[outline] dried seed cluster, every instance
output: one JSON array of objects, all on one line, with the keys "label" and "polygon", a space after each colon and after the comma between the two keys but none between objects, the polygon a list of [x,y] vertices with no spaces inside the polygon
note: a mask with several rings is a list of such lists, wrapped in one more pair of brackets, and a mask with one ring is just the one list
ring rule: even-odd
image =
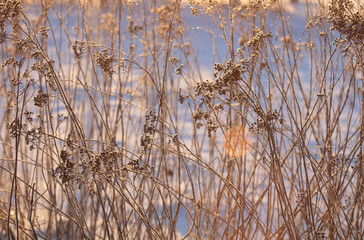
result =
[{"label": "dried seed cluster", "polygon": [[20,118],[18,118],[12,121],[12,122],[9,126],[10,134],[11,138],[15,139],[18,137],[23,136],[25,140],[26,145],[28,145],[30,150],[32,150],[39,146],[39,142],[42,138],[43,134],[43,131],[41,127],[34,126],[32,125],[33,119],[32,114],[33,116],[33,112],[28,111],[24,111],[24,116],[26,117],[27,123],[23,123]]},{"label": "dried seed cluster", "polygon": [[35,98],[34,96],[34,105],[38,107],[44,107],[42,106],[48,102],[48,98],[49,98],[48,94],[44,92],[40,89],[38,90],[38,94]]},{"label": "dried seed cluster", "polygon": [[113,54],[109,54],[107,49],[103,49],[102,51],[96,54],[95,53],[96,61],[102,70],[108,74],[111,78],[114,72],[113,67],[113,62],[115,61],[114,56]]},{"label": "dried seed cluster", "polygon": [[353,12],[353,4],[351,0],[333,0],[330,2],[328,15],[329,17],[328,22],[331,22],[332,26],[332,30],[336,30],[345,35],[348,40],[356,43],[363,44],[364,38],[364,17],[362,13],[359,13],[359,11]]},{"label": "dried seed cluster", "polygon": [[144,151],[148,149],[150,150],[153,143],[153,137],[155,133],[156,129],[156,125],[157,117],[154,111],[149,111],[146,116],[145,118],[145,122],[143,126],[143,132],[140,141],[141,146],[143,147]]},{"label": "dried seed cluster", "polygon": [[62,150],[60,154],[61,163],[60,163],[53,174],[54,177],[59,176],[59,180],[60,178],[64,184],[68,185],[71,180],[73,179],[75,170],[74,169],[75,163],[69,159],[70,154],[65,150]]},{"label": "dried seed cluster", "polygon": [[47,39],[49,36],[48,31],[51,29],[49,28],[44,27],[46,26],[41,26],[39,33],[41,38],[43,39]]},{"label": "dried seed cluster", "polygon": [[16,0],[9,0],[5,1],[0,2],[0,44],[4,42],[7,38],[8,35],[6,31],[6,26],[7,22],[9,22],[11,18],[15,19],[21,14],[22,10],[21,6],[20,1]]},{"label": "dried seed cluster", "polygon": [[266,114],[263,110],[259,110],[257,109],[256,111],[259,117],[253,124],[249,129],[252,130],[258,131],[258,132],[270,129],[274,129],[275,124],[278,123],[283,124],[283,120],[280,116],[277,110],[276,109],[273,111],[268,111]]},{"label": "dried seed cluster", "polygon": [[259,28],[255,28],[253,31],[253,35],[251,38],[251,39],[244,43],[244,47],[248,47],[252,48],[256,50],[260,49],[262,44],[266,41],[265,40],[270,38],[273,36],[271,32],[265,32],[261,29]]},{"label": "dried seed cluster", "polygon": [[129,23],[127,27],[127,32],[128,30],[129,34],[133,36],[138,34],[139,31],[143,30],[143,26],[139,26],[133,19],[134,18],[129,17],[127,18]]},{"label": "dried seed cluster", "polygon": [[106,180],[111,181],[115,174],[116,173],[118,172],[119,168],[118,163],[118,159],[120,159],[122,155],[120,151],[116,148],[116,144],[115,141],[111,140],[108,145],[106,149],[98,154],[96,154],[92,157],[90,162],[91,172],[95,174],[104,175],[102,176],[106,178]]},{"label": "dried seed cluster", "polygon": [[43,134],[42,128],[40,127],[36,128],[34,127],[27,131],[25,133],[25,139],[26,143],[29,147],[30,150],[34,150],[39,144],[39,140],[40,140]]},{"label": "dried seed cluster", "polygon": [[18,118],[14,120],[13,120],[9,127],[10,133],[11,138],[15,139],[16,138],[21,135],[21,134],[23,130],[26,126],[23,124],[21,122],[19,118]]},{"label": "dried seed cluster", "polygon": [[180,63],[180,59],[179,59],[175,57],[169,59],[169,61],[173,64],[171,65],[175,65],[175,66]]},{"label": "dried seed cluster", "polygon": [[[196,123],[197,129],[204,125],[203,122],[205,122],[209,137],[212,137],[212,133],[216,132],[218,126],[211,114],[212,111],[219,111],[225,108],[221,103],[214,103],[215,101],[219,101],[220,98],[224,98],[228,101],[245,101],[245,92],[238,90],[242,80],[242,74],[247,70],[247,65],[237,64],[232,61],[228,61],[226,64],[216,63],[214,66],[214,73],[215,81],[206,80],[196,84],[198,85],[194,89],[195,93],[193,97],[200,102],[193,115],[193,118]],[[192,97],[189,95],[183,95],[181,91],[179,91],[179,102],[182,104],[186,98]]]},{"label": "dried seed cluster", "polygon": [[72,48],[75,55],[77,59],[81,59],[82,55],[86,52],[87,48],[87,47],[84,42],[81,42],[76,40],[75,43],[76,44],[72,44]]},{"label": "dried seed cluster", "polygon": [[157,16],[159,21],[158,22],[157,31],[158,33],[164,40],[169,41],[177,37],[182,35],[183,31],[183,28],[181,28],[182,21],[178,14],[176,14],[175,7],[177,7],[173,4],[165,4],[161,6],[161,7],[153,9],[152,12]]},{"label": "dried seed cluster", "polygon": [[[21,54],[25,54],[30,52],[31,53],[33,54],[35,49],[34,45],[30,38],[27,36],[23,38],[18,38],[18,39],[14,41],[14,46],[17,52]],[[35,55],[31,56],[33,57]]]},{"label": "dried seed cluster", "polygon": [[[224,108],[221,103],[215,104],[213,103],[217,100],[223,98],[227,101],[246,101],[245,92],[239,87],[242,83],[242,76],[247,68],[247,64],[237,64],[232,61],[228,61],[226,64],[216,63],[214,66],[214,73],[215,81],[210,81],[208,80],[198,83],[196,87],[194,88],[195,94],[194,96],[200,103],[194,113],[193,118],[196,123],[197,128],[199,128],[204,124],[201,122],[205,121],[208,132],[208,136],[211,137],[213,132],[216,132],[218,126],[215,120],[211,116],[211,111],[218,111]],[[179,100],[181,103],[190,96],[183,95],[180,91],[179,96]]]},{"label": "dried seed cluster", "polygon": [[[120,160],[123,156],[122,152],[118,149],[114,138],[110,139],[106,149],[100,152],[95,152],[88,150],[82,150],[77,145],[77,140],[74,133],[71,132],[67,138],[67,145],[65,149],[61,150],[59,157],[60,158],[60,162],[57,168],[53,172],[53,177],[61,180],[63,184],[69,185],[73,179],[75,180],[79,188],[83,182],[88,184],[87,179],[92,179],[105,180],[110,182],[117,178],[121,172],[122,166]],[[81,160],[76,160],[77,153],[81,153]]]}]

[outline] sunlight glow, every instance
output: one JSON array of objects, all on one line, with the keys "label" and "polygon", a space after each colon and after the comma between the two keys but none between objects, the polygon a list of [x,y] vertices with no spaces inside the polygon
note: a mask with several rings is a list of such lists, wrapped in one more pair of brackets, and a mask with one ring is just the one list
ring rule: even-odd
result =
[{"label": "sunlight glow", "polygon": [[248,130],[244,127],[240,125],[237,125],[230,128],[227,133],[226,138],[224,142],[224,148],[228,154],[229,155],[233,157],[239,157],[244,156],[250,152],[251,150],[251,146],[253,139],[252,135],[250,134]]}]

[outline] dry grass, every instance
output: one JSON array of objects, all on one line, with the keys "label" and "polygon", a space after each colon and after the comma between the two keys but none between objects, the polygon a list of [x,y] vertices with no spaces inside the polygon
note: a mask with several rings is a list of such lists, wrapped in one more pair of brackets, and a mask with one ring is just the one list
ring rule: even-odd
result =
[{"label": "dry grass", "polygon": [[[355,9],[350,0],[333,0],[328,7],[306,1],[305,27],[293,26],[280,1],[250,1],[246,6],[234,1],[223,4],[213,1],[104,1],[96,7],[84,1],[41,1],[31,4],[14,0],[0,0],[1,77],[0,98],[0,170],[0,238],[19,239],[355,239],[364,239],[364,172],[363,151],[364,129],[364,34],[363,5],[357,0]],[[208,59],[199,56],[199,49],[211,48]]]}]

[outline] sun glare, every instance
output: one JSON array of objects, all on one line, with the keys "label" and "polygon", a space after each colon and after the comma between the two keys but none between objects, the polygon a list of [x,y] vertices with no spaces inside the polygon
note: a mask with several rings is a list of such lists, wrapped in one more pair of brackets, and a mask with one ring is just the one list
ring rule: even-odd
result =
[{"label": "sun glare", "polygon": [[252,141],[253,140],[252,136],[249,132],[245,127],[240,125],[236,125],[236,126],[231,127],[228,131],[224,140],[224,148],[228,154],[229,155],[233,157],[239,157],[244,156],[250,152],[251,151],[251,147]]}]

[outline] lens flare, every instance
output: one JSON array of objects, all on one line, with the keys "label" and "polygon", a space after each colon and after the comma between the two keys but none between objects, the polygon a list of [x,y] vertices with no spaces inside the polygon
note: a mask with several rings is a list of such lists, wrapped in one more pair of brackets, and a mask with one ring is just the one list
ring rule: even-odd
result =
[{"label": "lens flare", "polygon": [[252,135],[243,126],[239,125],[230,128],[227,133],[224,143],[224,148],[229,155],[233,157],[240,157],[245,155],[251,152],[251,146],[253,139]]}]

